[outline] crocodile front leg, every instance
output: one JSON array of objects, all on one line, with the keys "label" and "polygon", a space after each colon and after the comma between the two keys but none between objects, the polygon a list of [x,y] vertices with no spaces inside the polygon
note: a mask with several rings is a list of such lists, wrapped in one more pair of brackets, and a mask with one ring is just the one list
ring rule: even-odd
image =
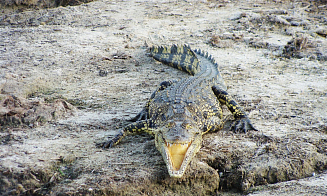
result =
[{"label": "crocodile front leg", "polygon": [[235,120],[231,128],[232,130],[237,131],[247,132],[249,130],[253,130],[257,131],[253,126],[248,118],[246,114],[243,110],[241,106],[239,106],[236,102],[227,92],[228,91],[223,90],[220,88],[216,86],[213,86],[212,89],[214,93],[218,99],[220,103],[227,106],[230,111],[233,115],[235,119]]},{"label": "crocodile front leg", "polygon": [[130,120],[130,121],[134,122],[142,120],[145,120],[149,118],[148,114],[149,114],[148,110],[151,103],[153,99],[156,95],[159,92],[166,89],[166,88],[170,86],[177,81],[175,80],[168,80],[170,81],[165,81],[161,82],[159,87],[158,87],[156,91],[153,92],[150,98],[143,109],[139,114]]},{"label": "crocodile front leg", "polygon": [[129,125],[128,125],[121,130],[120,131],[115,137],[110,140],[96,144],[97,147],[108,148],[109,148],[117,144],[127,135],[135,134],[139,134],[143,132],[149,133],[150,135],[154,135],[154,133],[152,131],[153,125],[154,127],[152,120],[148,119],[149,120],[144,120],[133,123]]}]

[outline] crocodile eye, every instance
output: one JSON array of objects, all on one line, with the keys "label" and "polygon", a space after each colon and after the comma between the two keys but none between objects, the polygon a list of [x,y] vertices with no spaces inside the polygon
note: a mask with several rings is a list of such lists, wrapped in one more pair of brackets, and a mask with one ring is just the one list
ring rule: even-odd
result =
[{"label": "crocodile eye", "polygon": [[168,122],[167,127],[170,128],[174,127],[175,125],[175,123],[173,122]]},{"label": "crocodile eye", "polygon": [[189,124],[183,124],[183,127],[186,129],[192,129],[192,126]]}]

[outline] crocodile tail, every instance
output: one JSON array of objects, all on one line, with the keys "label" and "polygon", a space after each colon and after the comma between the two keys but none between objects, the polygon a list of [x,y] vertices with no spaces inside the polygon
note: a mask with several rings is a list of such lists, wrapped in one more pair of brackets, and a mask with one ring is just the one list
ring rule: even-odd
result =
[{"label": "crocodile tail", "polygon": [[218,65],[216,61],[212,56],[208,54],[208,52],[201,51],[201,49],[198,49],[194,50],[195,53],[204,57],[208,59],[214,66],[218,68]]},{"label": "crocodile tail", "polygon": [[192,75],[194,75],[200,71],[199,61],[195,53],[191,50],[190,46],[186,45],[182,46],[172,45],[171,47],[155,46],[151,47],[150,50],[150,56],[159,61],[172,67],[179,69]]},{"label": "crocodile tail", "polygon": [[207,53],[209,52],[204,52],[203,50],[197,49],[193,51],[198,55],[198,57],[202,62],[209,61],[209,63],[204,63],[201,64],[202,67],[204,67],[204,64],[207,65],[211,65],[211,70],[216,70],[216,74],[213,78],[214,81],[213,82],[215,83],[222,88],[222,89],[227,90],[227,88],[223,79],[219,71],[217,62],[216,61],[212,56]]}]

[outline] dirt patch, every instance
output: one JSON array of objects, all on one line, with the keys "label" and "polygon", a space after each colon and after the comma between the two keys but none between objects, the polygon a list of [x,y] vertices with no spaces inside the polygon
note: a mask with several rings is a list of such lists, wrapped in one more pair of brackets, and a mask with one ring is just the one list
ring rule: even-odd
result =
[{"label": "dirt patch", "polygon": [[19,98],[13,95],[14,96],[8,96],[0,102],[1,107],[0,114],[0,125],[3,127],[9,127],[7,126],[13,127],[18,126],[24,124],[30,127],[34,127],[40,125],[38,124],[43,124],[50,121],[54,121],[65,116],[72,115],[75,109],[72,105],[65,101],[61,99],[54,100],[54,103],[44,103],[44,101],[36,99],[34,100],[32,99],[28,100],[21,98]]},{"label": "dirt patch", "polygon": [[7,9],[8,10],[19,12],[26,11],[30,9],[51,8],[63,6],[73,6],[80,5],[80,4],[92,2],[94,0],[4,0],[0,2],[0,7],[5,13]]},{"label": "dirt patch", "polygon": [[[285,193],[325,195],[326,187],[322,185],[313,190],[308,188],[326,177],[327,161],[327,118],[325,114],[327,110],[326,25],[326,7],[323,1],[254,1],[185,1],[181,2],[159,1],[155,2],[141,1],[110,1],[102,0],[86,4],[48,9],[15,11],[6,8],[0,15],[0,79],[1,95],[0,194],[6,195],[25,194],[100,195],[104,194],[137,195],[189,195],[196,192],[200,195],[280,194],[279,186]],[[170,179],[160,153],[156,151],[153,139],[147,135],[130,136],[122,140],[121,144],[109,150],[103,150],[95,147],[95,143],[112,136],[140,111],[152,93],[162,81],[187,77],[184,73],[156,62],[147,56],[147,46],[152,45],[186,44],[207,51],[216,59],[230,94],[243,106],[258,131],[244,134],[230,132],[228,123],[221,132],[209,133],[204,136],[203,146],[182,179]],[[225,115],[230,114],[225,107]],[[37,125],[38,119],[44,119]]]}]

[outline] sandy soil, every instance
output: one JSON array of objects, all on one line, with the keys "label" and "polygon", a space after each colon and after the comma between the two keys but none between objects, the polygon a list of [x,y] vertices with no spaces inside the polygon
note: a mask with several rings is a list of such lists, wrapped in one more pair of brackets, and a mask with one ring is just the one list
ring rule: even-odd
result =
[{"label": "sandy soil", "polygon": [[[318,195],[325,195],[327,191],[327,40],[327,7],[324,1],[309,2],[291,1],[184,1],[118,1],[101,0],[77,6],[46,9],[3,9],[0,14],[0,126],[0,195],[34,194],[39,195],[78,195],[82,194],[99,195]],[[117,146],[106,151],[95,147],[96,142],[103,141],[117,133],[118,129],[128,124],[127,120],[137,114],[162,80],[188,77],[184,73],[156,62],[146,55],[148,45],[185,44],[208,51],[217,61],[230,93],[247,111],[252,122],[260,131],[243,134],[228,132],[228,125],[220,132],[205,135],[202,148],[190,165],[184,177],[180,179],[170,179],[160,154],[156,151],[153,139],[147,134],[127,137]]]}]

